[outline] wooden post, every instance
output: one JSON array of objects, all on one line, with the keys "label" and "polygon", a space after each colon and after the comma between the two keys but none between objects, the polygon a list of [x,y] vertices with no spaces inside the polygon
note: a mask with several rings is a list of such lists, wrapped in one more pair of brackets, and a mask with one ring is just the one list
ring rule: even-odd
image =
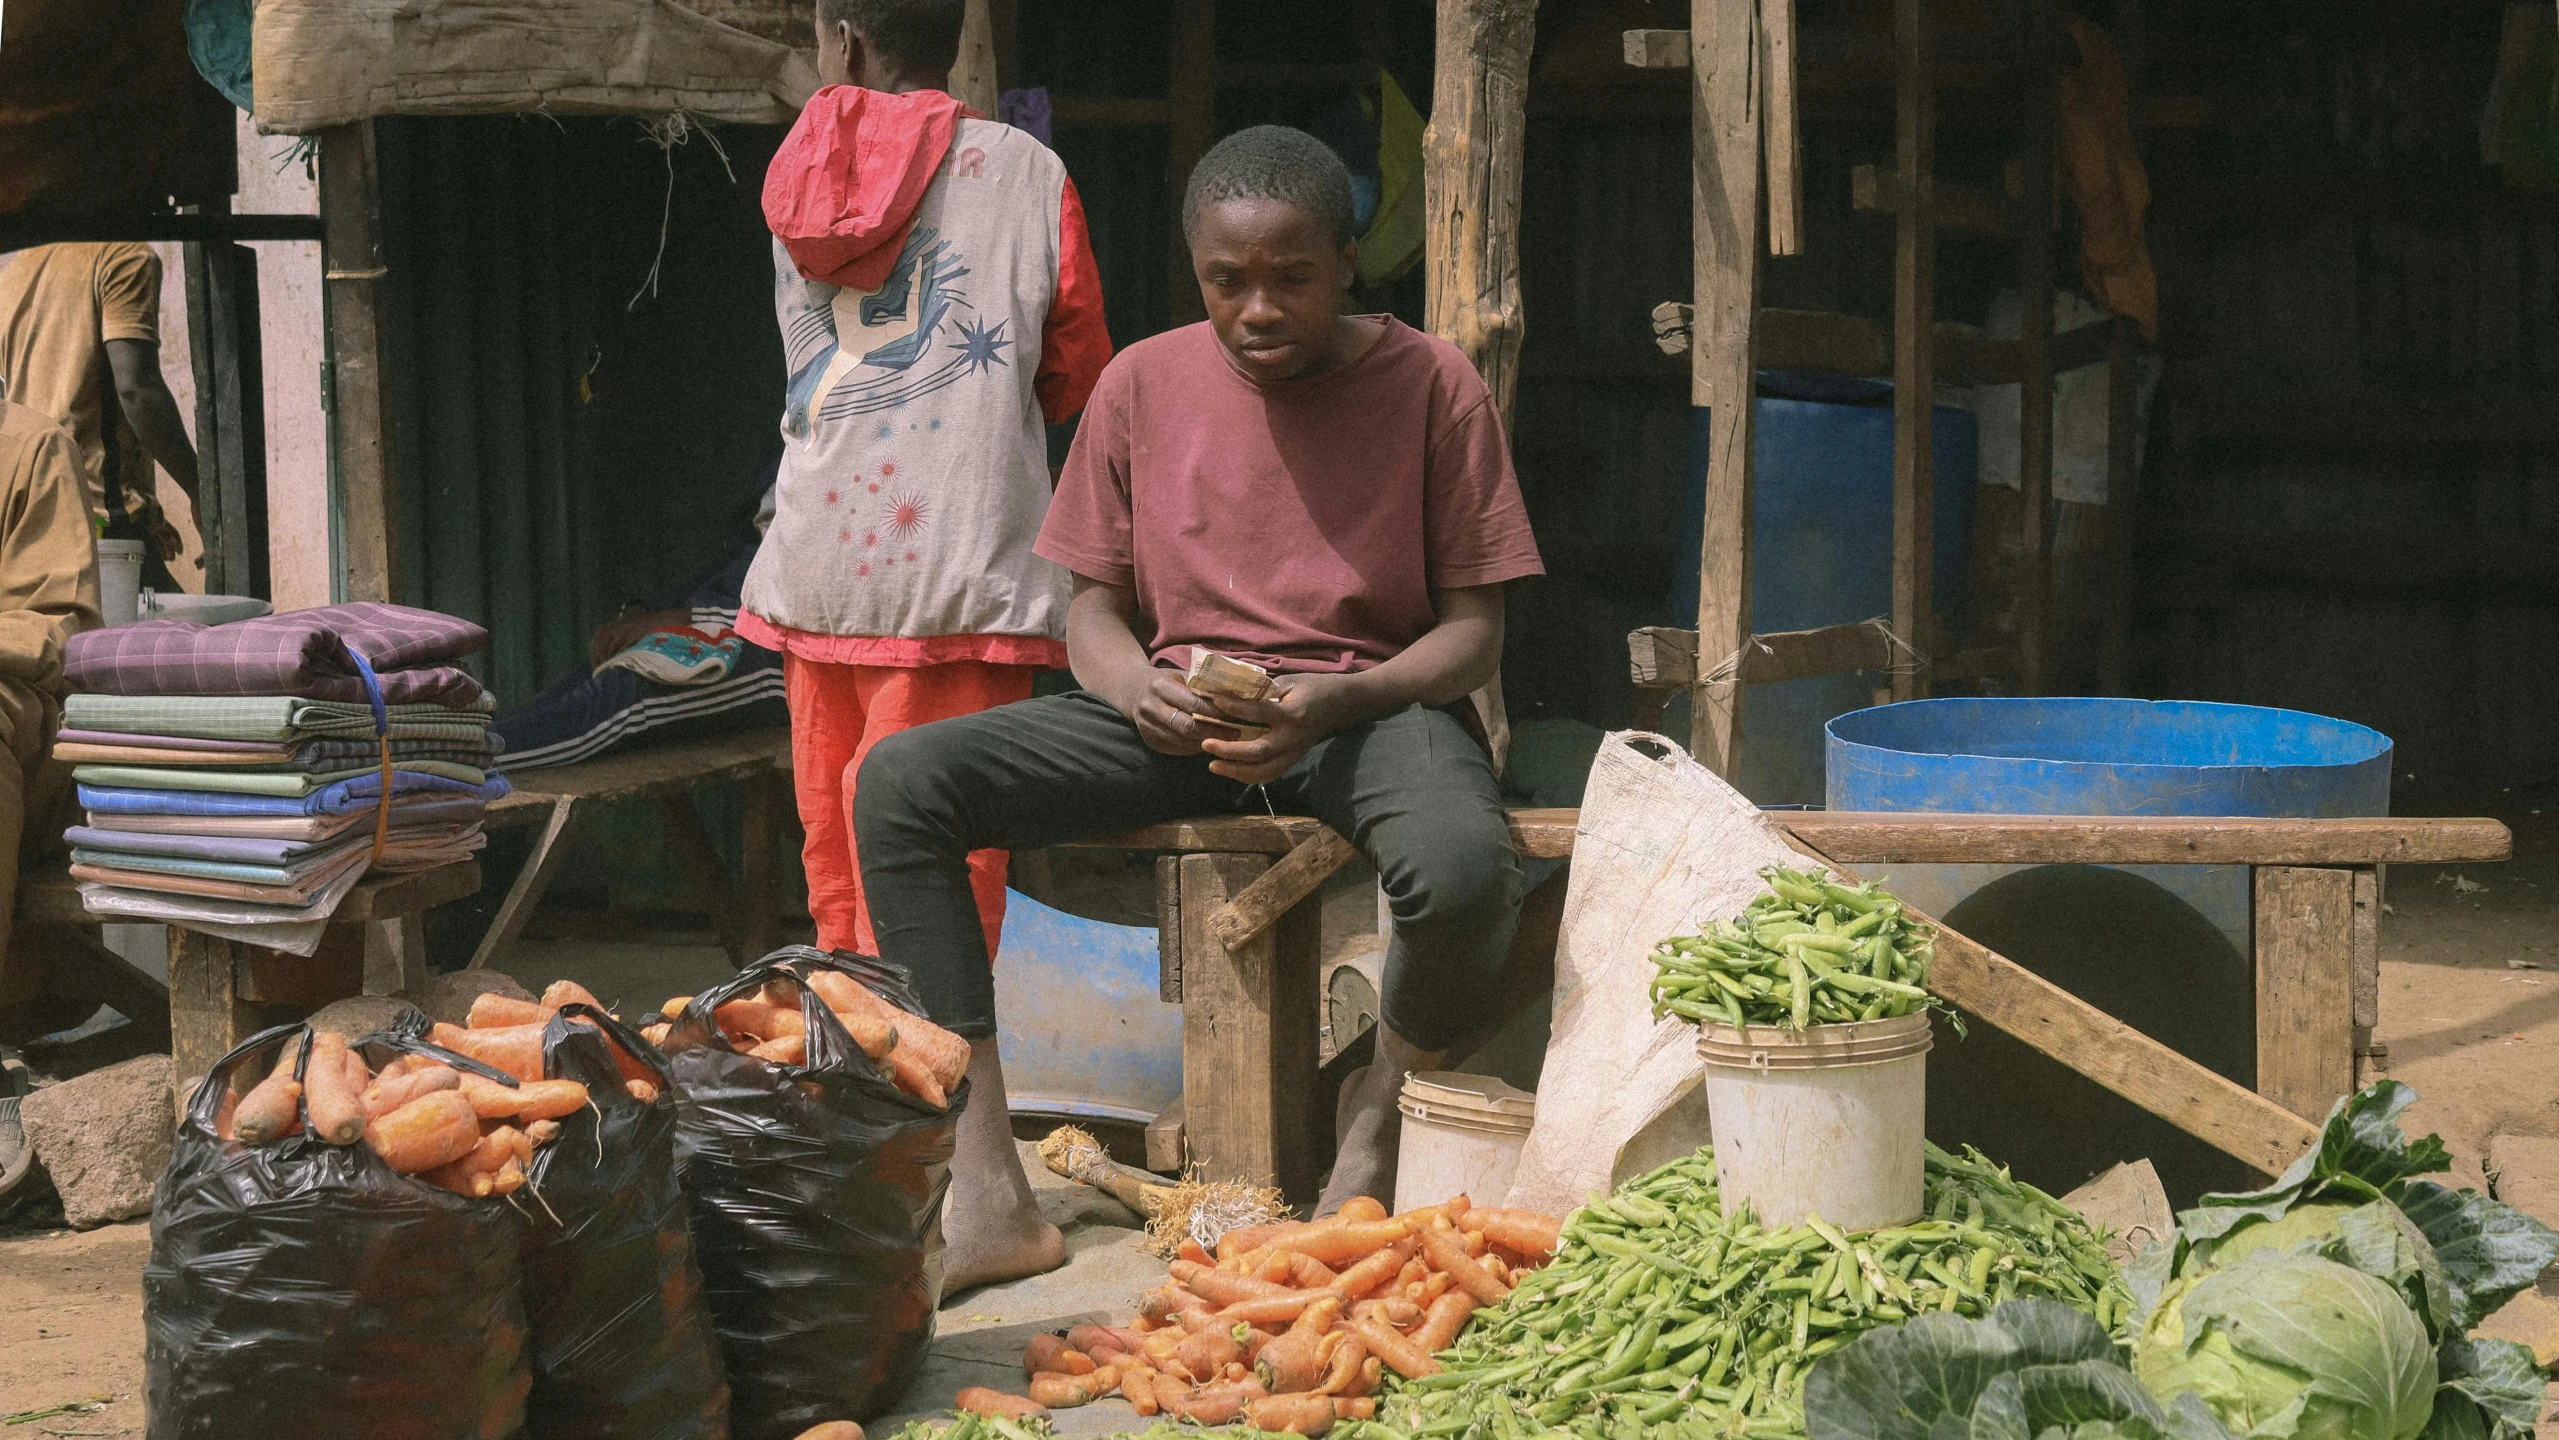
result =
[{"label": "wooden post", "polygon": [[202,501],[198,518],[203,534],[208,592],[270,597],[261,337],[255,252],[242,244],[191,242],[183,247],[191,357],[196,385],[196,433]]},{"label": "wooden post", "polygon": [[969,108],[990,119],[996,117],[999,97],[995,26],[989,0],[966,0],[957,61],[950,75],[951,93]]},{"label": "wooden post", "polygon": [[2053,424],[2052,289],[2053,174],[2056,157],[2051,23],[2044,5],[2030,0],[2019,7],[2027,78],[2022,117],[2023,185],[2019,217],[2021,291],[2020,358],[2022,362],[2019,465],[2021,527],[2017,598],[2020,693],[2040,696],[2050,690],[2050,618],[2051,568],[2047,516],[2051,489]]},{"label": "wooden post", "polygon": [[1750,606],[1756,315],[1759,286],[1762,103],[1751,84],[1757,47],[1753,0],[1691,0],[1691,27],[1694,324],[1691,405],[1711,408],[1698,611],[1699,686],[1692,692],[1691,751],[1698,761],[1729,780],[1737,773],[1741,723],[1739,677],[1714,675],[1715,667],[1742,648],[1751,634]]},{"label": "wooden post", "polygon": [[1789,257],[1801,253],[1803,224],[1803,188],[1797,81],[1796,0],[1761,0],[1765,167],[1768,196],[1768,254]]},{"label": "wooden post", "polygon": [[2109,417],[2106,503],[2102,513],[2104,554],[2103,624],[2100,660],[2100,692],[2107,695],[2128,695],[2130,630],[2129,559],[2132,506],[2138,490],[2138,372],[2134,344],[2138,322],[2118,316],[2112,323],[2108,356]]},{"label": "wooden post", "polygon": [[1214,140],[1216,87],[1215,0],[1173,0],[1171,54],[1167,95],[1169,182],[1174,244],[1170,247],[1167,281],[1173,324],[1180,325],[1206,318],[1181,221],[1184,197],[1191,172]]},{"label": "wooden post", "polygon": [[1458,347],[1482,374],[1506,426],[1511,416],[1524,331],[1520,292],[1519,222],[1528,68],[1536,11],[1536,0],[1439,0],[1433,111],[1423,139],[1426,228],[1426,327]]},{"label": "wooden post", "polygon": [[258,1009],[241,994],[237,964],[246,948],[233,941],[172,925],[169,929],[170,1016],[174,1090],[181,1116],[193,1082],[204,1076],[215,1062],[257,1029]]},{"label": "wooden post", "polygon": [[1231,951],[1218,941],[1207,920],[1274,863],[1264,855],[1194,854],[1180,858],[1185,1143],[1207,1178],[1277,1184],[1294,1201],[1310,1200],[1321,1164],[1313,1118],[1303,1100],[1317,1071],[1319,917],[1314,907],[1299,906],[1250,943]]},{"label": "wooden post", "polygon": [[397,600],[396,484],[384,383],[380,285],[387,272],[380,248],[379,189],[371,122],[361,121],[321,132],[319,195],[324,228],[323,251],[327,323],[330,441],[339,525],[336,588],[342,600]]},{"label": "wooden post", "polygon": [[2305,1119],[2318,1121],[2353,1084],[2355,925],[2355,870],[2262,866],[2254,870],[2254,947],[2256,980],[2257,1092]]},{"label": "wooden post", "polygon": [[[1933,174],[1935,79],[1929,0],[1895,0],[1896,116],[1897,176],[1904,202],[1896,217],[1895,314],[1893,627],[1904,643],[1933,658],[1933,304],[1935,233]],[[1925,693],[1923,672],[1905,656],[1893,675],[1892,694],[1896,701],[1918,698]]]}]

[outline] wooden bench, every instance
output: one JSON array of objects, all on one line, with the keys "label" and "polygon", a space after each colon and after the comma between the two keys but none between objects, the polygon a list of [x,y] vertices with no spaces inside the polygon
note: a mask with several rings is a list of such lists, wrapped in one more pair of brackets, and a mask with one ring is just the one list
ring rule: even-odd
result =
[{"label": "wooden bench", "polygon": [[[741,967],[774,948],[778,915],[777,828],[791,811],[787,789],[791,745],[787,729],[776,728],[690,741],[676,741],[582,763],[508,775],[514,792],[489,806],[486,823],[491,829],[540,823],[545,829],[472,958],[470,968],[489,967],[516,940],[540,903],[584,817],[613,802],[646,797],[656,802],[670,850],[702,896],[733,963]],[[732,881],[691,798],[700,786],[730,780],[745,782],[745,815],[741,877]]]},{"label": "wooden bench", "polygon": [[[331,917],[331,925],[314,956],[299,957],[170,924],[166,992],[176,1092],[182,1101],[192,1081],[206,1073],[212,1063],[259,1028],[265,1004],[287,1004],[306,1012],[357,994],[387,994],[410,988],[429,976],[422,920],[427,909],[477,892],[480,882],[479,866],[466,861],[408,874],[370,877],[354,886]],[[95,927],[108,921],[85,910],[75,881],[63,869],[22,874],[16,915],[23,921],[63,927]],[[101,946],[91,958],[110,980],[152,982]]]},{"label": "wooden bench", "polygon": [[[1770,812],[1798,849],[1846,874],[1869,864],[1967,863],[2240,864],[2253,867],[2257,1085],[2252,1093],[1956,932],[1941,935],[1931,983],[1947,1000],[2262,1172],[2274,1175],[2311,1144],[2328,1107],[2357,1084],[2357,1062],[2379,1017],[2378,864],[2465,863],[2508,859],[2512,837],[2489,819],[2142,818]],[[1309,1195],[1327,1157],[1314,1152],[1317,1127],[1302,1104],[1317,1057],[1319,962],[1314,907],[1300,903],[1356,852],[1315,819],[1234,815],[1175,822],[1083,843],[1157,853],[1163,1000],[1184,1006],[1183,1145],[1212,1178],[1274,1179],[1295,1198]],[[1513,841],[1524,858],[1569,858],[1575,845],[1576,810],[1513,810]]]}]

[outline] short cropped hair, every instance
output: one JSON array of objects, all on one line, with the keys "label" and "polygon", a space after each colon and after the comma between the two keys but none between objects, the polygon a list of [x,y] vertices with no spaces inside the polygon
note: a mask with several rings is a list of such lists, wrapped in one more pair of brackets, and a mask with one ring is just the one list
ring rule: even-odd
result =
[{"label": "short cropped hair", "polygon": [[845,22],[892,63],[911,70],[936,73],[947,72],[957,63],[966,0],[816,0],[817,17],[822,26]]},{"label": "short cropped hair", "polygon": [[1240,199],[1280,201],[1306,212],[1341,246],[1355,239],[1351,177],[1345,164],[1331,148],[1303,130],[1263,124],[1239,131],[1222,139],[1199,160],[1188,180],[1182,214],[1185,237],[1195,232],[1202,212],[1209,206]]}]

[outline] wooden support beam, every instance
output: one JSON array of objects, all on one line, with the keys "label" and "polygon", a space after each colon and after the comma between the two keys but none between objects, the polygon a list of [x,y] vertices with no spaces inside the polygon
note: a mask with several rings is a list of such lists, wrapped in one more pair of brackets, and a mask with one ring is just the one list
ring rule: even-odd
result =
[{"label": "wooden support beam", "polygon": [[1322,1157],[1315,1154],[1313,1119],[1299,1099],[1317,1072],[1319,919],[1311,907],[1299,907],[1247,945],[1231,950],[1220,942],[1207,920],[1272,866],[1259,855],[1201,854],[1181,857],[1180,908],[1183,962],[1185,1143],[1207,1178],[1276,1184],[1294,1201],[1310,1200]]},{"label": "wooden support beam", "polygon": [[1796,0],[1761,0],[1761,88],[1764,99],[1763,139],[1768,200],[1768,254],[1790,257],[1801,252],[1804,223],[1803,184],[1797,77]]},{"label": "wooden support beam", "polygon": [[1164,853],[1155,859],[1156,913],[1159,942],[1159,998],[1163,1003],[1178,1004],[1182,999],[1182,988],[1181,855]]},{"label": "wooden support beam", "polygon": [[194,1082],[201,1079],[216,1061],[257,1029],[258,1008],[242,994],[238,965],[248,947],[227,939],[173,926],[169,930],[169,1000],[174,1089],[181,1115]]},{"label": "wooden support beam", "polygon": [[[1712,409],[1706,477],[1697,629],[1704,654],[1731,655],[1750,637],[1751,539],[1760,239],[1761,106],[1751,81],[1757,49],[1753,0],[1691,0],[1693,273],[1696,331],[1691,356],[1691,404]],[[1690,750],[1699,762],[1728,779],[1737,773],[1742,711],[1738,684],[1703,685],[1693,694]]]},{"label": "wooden support beam", "polygon": [[1437,55],[1431,118],[1424,135],[1426,329],[1458,346],[1483,377],[1505,422],[1511,413],[1524,330],[1520,285],[1519,223],[1529,59],[1535,31],[1536,0],[1440,0],[1437,22]]},{"label": "wooden support beam", "polygon": [[[1924,652],[1933,650],[1933,472],[1935,204],[1934,169],[1935,119],[1934,56],[1929,0],[1894,0],[1894,44],[1896,68],[1896,169],[1903,204],[1896,214],[1894,364],[1893,629],[1907,643]],[[1924,679],[1914,669],[1894,675],[1891,695],[1899,702],[1925,695]]]},{"label": "wooden support beam", "polygon": [[1288,853],[1208,919],[1209,928],[1229,951],[1243,948],[1321,886],[1325,880],[1359,854],[1354,845],[1327,826]]},{"label": "wooden support beam", "polygon": [[1215,0],[1173,0],[1169,80],[1165,105],[1169,151],[1168,179],[1175,240],[1169,252],[1167,278],[1173,323],[1180,326],[1206,317],[1181,224],[1182,205],[1191,172],[1214,140],[1216,83]]},{"label": "wooden support beam", "polygon": [[2469,863],[2502,860],[2511,853],[2511,833],[2496,820],[2468,818],[2380,818],[2298,819],[2243,817],[2106,817],[1883,813],[1805,811],[1771,815],[1789,834],[1846,864],[2242,864],[2276,866],[2369,866],[2388,863]]},{"label": "wooden support beam", "polygon": [[[1981,188],[1940,182],[1936,187],[1935,221],[1940,229],[2004,236],[2020,234],[2020,214],[2026,208],[2015,199]],[[1899,172],[1863,163],[1851,168],[1851,197],[1855,210],[1899,214],[1903,207],[1904,190]]]},{"label": "wooden support beam", "polygon": [[[1799,631],[1753,635],[1738,652],[1733,678],[1745,686],[1893,667],[1895,661],[1889,637],[1873,622],[1864,622]],[[1663,627],[1643,627],[1629,634],[1631,683],[1640,688],[1685,689],[1701,683],[1695,632]],[[1710,671],[1722,668],[1733,657],[1727,656],[1704,668]]]},{"label": "wooden support beam", "polygon": [[329,428],[338,518],[338,570],[333,586],[339,599],[389,601],[399,599],[396,475],[384,384],[381,283],[388,273],[380,245],[379,186],[371,121],[324,130],[319,137],[319,195],[322,222],[328,365]]},{"label": "wooden support beam", "polygon": [[2019,263],[2020,273],[2020,546],[2017,563],[2019,690],[2024,695],[2042,695],[2050,690],[2051,672],[2049,624],[2051,577],[2049,510],[2052,472],[2054,369],[2051,354],[2053,307],[2051,226],[2055,133],[2050,21],[2044,6],[2030,3],[2019,7],[2030,81],[2020,99],[2023,154]]},{"label": "wooden support beam", "polygon": [[999,90],[995,21],[990,0],[965,0],[958,57],[949,77],[952,95],[987,119],[997,117]]},{"label": "wooden support beam", "polygon": [[1623,32],[1624,55],[1627,65],[1644,69],[1683,69],[1691,67],[1690,31],[1677,29],[1630,29]]},{"label": "wooden support beam", "polygon": [[2354,870],[2260,866],[2254,871],[2257,1063],[2255,1088],[2263,1096],[2308,1121],[2317,1121],[2353,1087]]},{"label": "wooden support beam", "polygon": [[198,517],[203,534],[206,590],[216,593],[270,597],[261,329],[255,251],[230,242],[189,242],[183,249],[186,301],[196,396],[196,432],[201,496]]}]

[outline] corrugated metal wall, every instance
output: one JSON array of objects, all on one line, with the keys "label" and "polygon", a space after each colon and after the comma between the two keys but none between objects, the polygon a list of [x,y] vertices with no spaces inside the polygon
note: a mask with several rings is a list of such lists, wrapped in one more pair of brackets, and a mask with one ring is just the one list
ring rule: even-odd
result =
[{"label": "corrugated metal wall", "polygon": [[2207,95],[2214,128],[2151,139],[2167,372],[2136,571],[2139,682],[2147,693],[2299,706],[2372,724],[2399,742],[2394,806],[2413,813],[2559,800],[2559,687],[2546,660],[2559,636],[2559,214],[2559,195],[2506,189],[2479,162],[2478,122],[2495,64],[2497,6],[2272,7],[2250,18],[2199,5],[2169,17],[2155,47],[2154,91]]}]

